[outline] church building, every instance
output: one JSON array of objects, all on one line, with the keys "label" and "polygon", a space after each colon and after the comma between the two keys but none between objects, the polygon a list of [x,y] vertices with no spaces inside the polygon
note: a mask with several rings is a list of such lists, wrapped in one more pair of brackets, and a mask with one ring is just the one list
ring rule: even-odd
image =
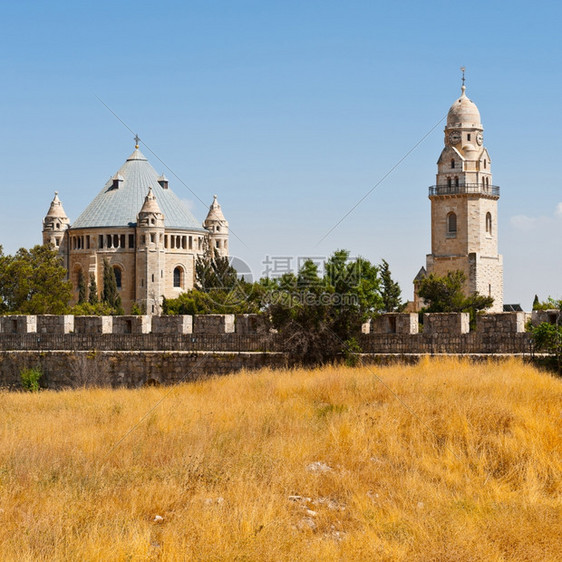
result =
[{"label": "church building", "polygon": [[[426,269],[422,268],[414,282],[415,286],[420,278],[427,274],[446,275],[448,271],[462,270],[466,276],[465,294],[472,294],[476,292],[482,295],[494,297],[494,303],[490,312],[503,312],[503,258],[498,252],[498,213],[497,206],[500,195],[500,188],[492,184],[491,159],[484,145],[483,128],[478,108],[467,96],[463,77],[462,93],[449,110],[444,131],[444,147],[437,163],[436,185],[429,187],[429,198],[431,202],[431,253],[426,256]],[[420,305],[416,294],[415,301],[419,309]]]},{"label": "church building", "polygon": [[195,264],[197,257],[215,252],[222,256],[228,256],[229,227],[215,195],[206,219],[201,225],[183,201],[170,189],[168,179],[158,174],[139,149],[137,137],[134,151],[77,219],[71,224],[56,193],[43,223],[43,242],[57,248],[63,260],[74,289],[73,301],[77,303],[79,278],[83,275],[86,285],[93,274],[100,294],[103,288],[103,264],[106,259],[114,270],[118,288],[125,311],[129,313],[135,302],[149,314],[160,314],[162,297],[173,298],[194,286]]}]

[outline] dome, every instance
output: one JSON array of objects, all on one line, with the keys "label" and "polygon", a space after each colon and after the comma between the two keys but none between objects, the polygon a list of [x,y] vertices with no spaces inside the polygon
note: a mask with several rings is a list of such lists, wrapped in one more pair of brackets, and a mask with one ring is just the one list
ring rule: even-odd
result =
[{"label": "dome", "polygon": [[[162,188],[158,181],[159,175],[139,150],[135,150],[115,175],[108,182],[73,224],[72,228],[118,227],[136,226],[137,221],[137,214],[143,206],[148,190],[152,187],[152,196],[157,199],[159,210],[163,213],[166,227],[171,228],[195,230],[203,230],[184,202],[170,189]],[[113,188],[113,178],[119,179],[119,188]]]},{"label": "dome", "polygon": [[465,92],[466,88],[463,84],[461,97],[456,100],[451,107],[448,113],[447,120],[447,128],[462,127],[482,127],[480,119],[480,114],[476,104],[467,97]]}]

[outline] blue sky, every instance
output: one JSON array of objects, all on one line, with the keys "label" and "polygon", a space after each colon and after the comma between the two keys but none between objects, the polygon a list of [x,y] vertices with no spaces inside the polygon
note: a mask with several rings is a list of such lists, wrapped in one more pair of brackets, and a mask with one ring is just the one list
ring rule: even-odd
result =
[{"label": "blue sky", "polygon": [[[562,8],[555,2],[496,2],[259,1],[101,2],[3,2],[1,8],[0,163],[3,171],[0,243],[8,253],[41,242],[41,222],[56,189],[73,221],[133,150],[132,134],[96,98],[103,100],[143,141],[142,149],[158,171],[165,171],[175,192],[189,202],[195,215],[202,221],[216,192],[235,235],[231,236],[231,252],[249,263],[256,276],[262,274],[265,257],[323,257],[342,247],[375,262],[387,259],[407,298],[412,294],[411,282],[430,250],[430,208],[426,187],[434,183],[437,159],[443,145],[443,121],[325,240],[320,240],[384,175],[442,119],[460,92],[460,65],[467,67],[467,93],[480,108],[495,184],[500,185],[499,218],[500,251],[504,257],[504,302],[518,302],[528,309],[536,292],[541,298],[562,296],[562,195],[559,158]],[[162,165],[147,146],[192,190],[188,190]]]}]

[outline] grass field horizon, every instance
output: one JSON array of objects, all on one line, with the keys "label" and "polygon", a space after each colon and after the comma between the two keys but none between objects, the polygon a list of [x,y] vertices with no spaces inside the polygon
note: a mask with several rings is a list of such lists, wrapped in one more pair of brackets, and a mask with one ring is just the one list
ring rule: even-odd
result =
[{"label": "grass field horizon", "polygon": [[561,430],[562,380],[516,360],[476,364],[452,359],[423,360],[416,366],[344,367],[247,372],[176,386],[127,390],[91,389],[29,393],[0,392],[0,559],[5,560],[440,560],[449,561],[560,560],[562,528],[562,439]]}]

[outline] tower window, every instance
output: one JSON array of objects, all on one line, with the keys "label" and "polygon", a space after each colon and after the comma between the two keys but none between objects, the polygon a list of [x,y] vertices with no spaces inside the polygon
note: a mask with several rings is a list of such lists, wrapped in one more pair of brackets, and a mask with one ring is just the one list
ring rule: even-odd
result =
[{"label": "tower window", "polygon": [[459,187],[459,178],[457,177],[455,177],[455,187]]},{"label": "tower window", "polygon": [[492,233],[492,216],[490,212],[489,211],[486,215],[486,233],[491,235]]},{"label": "tower window", "polygon": [[471,133],[467,134],[467,141],[471,141],[471,134],[469,134]]},{"label": "tower window", "polygon": [[449,187],[449,189],[452,185],[451,179],[449,176],[447,179],[447,187]]},{"label": "tower window", "polygon": [[182,286],[182,282],[183,272],[181,268],[180,267],[176,267],[173,272],[173,286],[176,288],[181,288]]},{"label": "tower window", "polygon": [[134,248],[134,244],[135,244],[134,240],[134,236],[135,235],[131,234],[129,236],[129,247],[130,249]]},{"label": "tower window", "polygon": [[457,230],[457,217],[455,213],[452,212],[447,215],[447,234],[451,236],[452,237],[456,236]]},{"label": "tower window", "polygon": [[487,161],[488,160],[484,159],[484,163],[483,163],[485,170],[487,167]]},{"label": "tower window", "polygon": [[451,159],[451,169],[454,169],[455,167],[455,160],[453,159]]}]

